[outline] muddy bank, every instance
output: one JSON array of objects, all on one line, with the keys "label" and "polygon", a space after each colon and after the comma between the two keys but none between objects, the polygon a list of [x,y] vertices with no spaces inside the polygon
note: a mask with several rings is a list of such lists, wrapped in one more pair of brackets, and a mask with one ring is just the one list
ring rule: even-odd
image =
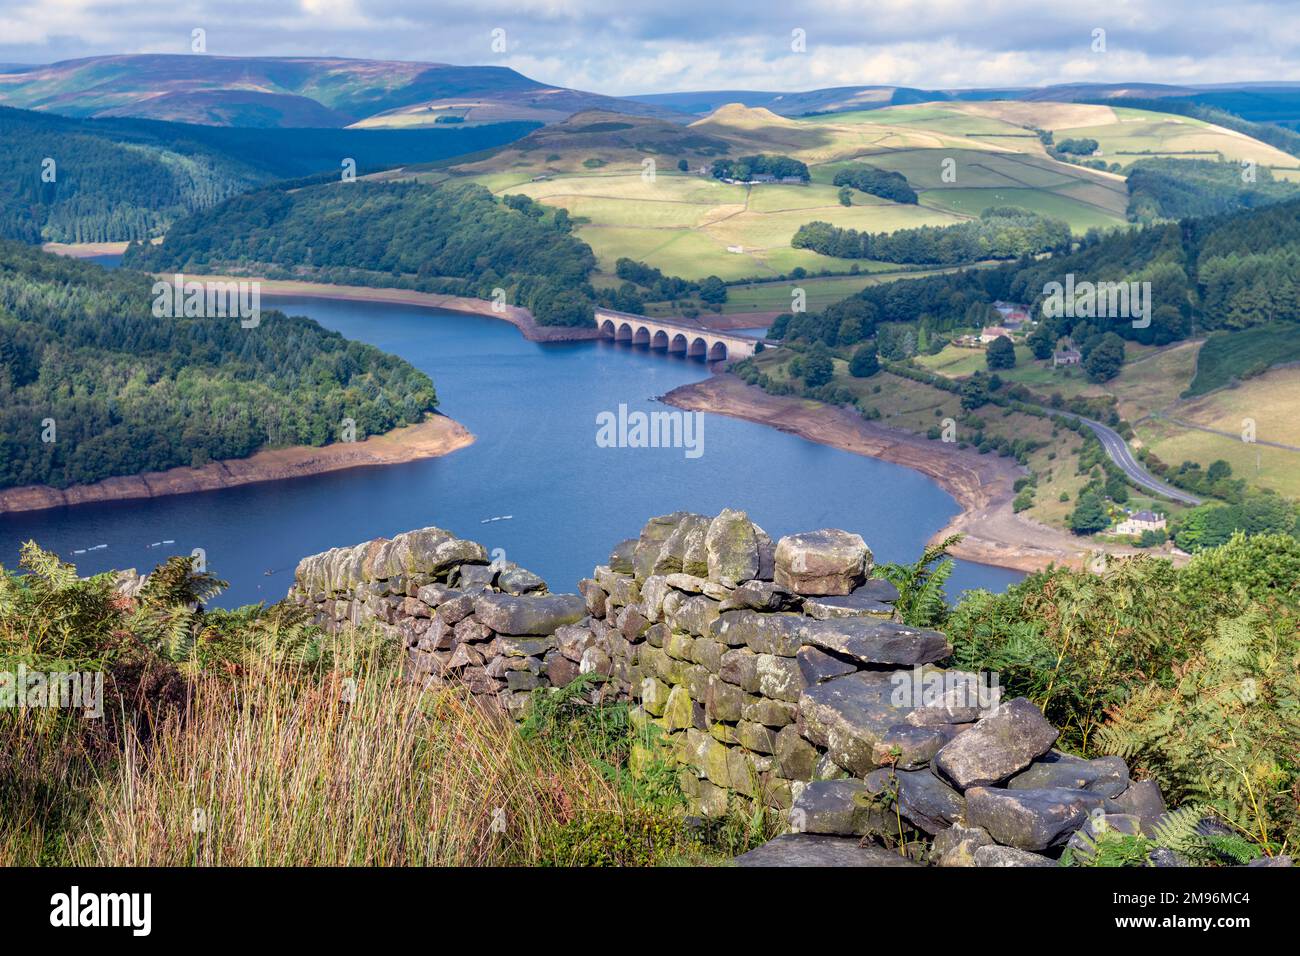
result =
[{"label": "muddy bank", "polygon": [[111,478],[93,484],[57,489],[46,486],[30,486],[0,490],[0,514],[32,511],[95,502],[148,498],[211,490],[261,482],[282,480],[358,467],[394,464],[445,455],[471,444],[475,437],[455,420],[439,415],[419,424],[401,428],[354,443],[337,443],[321,447],[298,446],[260,451],[247,458],[213,462],[197,468],[186,467]]},{"label": "muddy bank", "polygon": [[42,245],[42,251],[72,258],[86,258],[109,255],[119,255],[124,253],[129,243],[125,241],[112,242],[66,243],[47,242]]},{"label": "muddy bank", "polygon": [[[1012,460],[992,455],[984,455],[864,420],[854,412],[795,397],[770,395],[725,372],[695,384],[683,386],[663,395],[663,401],[683,409],[718,413],[749,420],[850,452],[899,464],[927,475],[953,496],[964,510],[930,540],[934,541],[959,532],[967,536],[951,553],[962,559],[1025,572],[1041,570],[1052,564],[1083,567],[1097,551],[1097,545],[1013,513],[1014,481],[1027,472]],[[1133,549],[1111,548],[1112,553],[1135,553]]]}]

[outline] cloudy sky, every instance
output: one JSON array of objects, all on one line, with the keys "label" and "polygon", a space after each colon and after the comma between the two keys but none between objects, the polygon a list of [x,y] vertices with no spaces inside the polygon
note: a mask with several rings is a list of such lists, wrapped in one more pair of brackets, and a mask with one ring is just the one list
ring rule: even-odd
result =
[{"label": "cloudy sky", "polygon": [[[1075,0],[804,0],[798,4],[769,0],[187,0],[0,0],[0,63],[36,63],[107,53],[188,52],[192,28],[206,29],[209,53],[235,55],[320,55],[506,65],[544,82],[616,94],[709,89],[799,90],[817,87],[881,83],[937,88],[1043,85],[1071,81],[1198,83],[1300,79],[1300,5],[1293,0]],[[1104,52],[1095,48],[1097,31],[1104,31]],[[804,51],[796,51],[798,31],[802,31]]]}]

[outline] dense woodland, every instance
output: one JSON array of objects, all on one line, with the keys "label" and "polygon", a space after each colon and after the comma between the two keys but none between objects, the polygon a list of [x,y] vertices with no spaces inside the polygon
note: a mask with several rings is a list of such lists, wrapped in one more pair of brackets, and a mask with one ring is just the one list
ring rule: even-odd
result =
[{"label": "dense woodland", "polygon": [[352,158],[361,172],[407,163],[423,163],[499,145],[527,134],[537,123],[507,123],[453,130],[245,129],[130,119],[85,120],[0,107],[0,162],[10,175],[10,186],[0,196],[0,237],[30,242],[101,242],[143,239],[161,235],[177,218],[272,181],[325,173],[337,179],[342,157]]},{"label": "dense woodland", "polygon": [[1014,207],[992,207],[983,211],[979,219],[945,226],[925,226],[886,233],[870,233],[836,227],[826,222],[818,221],[802,225],[791,239],[794,248],[807,248],[824,255],[850,259],[867,259],[904,264],[962,264],[988,259],[1007,259],[1049,251],[1069,250],[1072,234],[1067,223]]},{"label": "dense woodland", "polygon": [[165,147],[100,134],[92,123],[0,107],[0,159],[8,173],[11,186],[0,194],[0,236],[27,241],[97,242],[146,238],[157,235],[186,212],[213,204],[253,186],[266,175],[246,163],[201,147],[180,143]]},{"label": "dense woodland", "polygon": [[1176,220],[1218,215],[1246,208],[1257,208],[1300,197],[1300,185],[1274,179],[1270,170],[1263,168],[1247,169],[1236,163],[1222,163],[1205,160],[1163,159],[1147,159],[1133,164],[1126,175],[1129,195],[1128,217],[1131,221],[1149,223],[1160,220]]},{"label": "dense woodland", "polygon": [[905,204],[915,204],[919,201],[916,192],[912,189],[905,176],[897,172],[884,170],[864,164],[851,164],[837,172],[833,180],[833,185],[842,187],[847,186],[862,192],[892,201]]},{"label": "dense woodland", "polygon": [[340,438],[345,417],[355,420],[357,439],[423,420],[436,406],[436,393],[428,376],[399,359],[325,329],[309,319],[265,311],[257,328],[243,328],[238,319],[154,318],[151,278],[57,257],[14,242],[0,241],[0,487],[40,484],[62,487],[116,476],[244,457],[264,447],[304,444],[320,446]]},{"label": "dense woodland", "polygon": [[543,325],[578,326],[592,325],[594,292],[588,280],[596,260],[589,246],[572,235],[568,212],[539,204],[520,194],[498,200],[484,187],[467,183],[432,185],[360,181],[315,186],[294,191],[269,189],[240,196],[177,223],[160,246],[132,245],[123,260],[128,265],[151,271],[184,270],[199,272],[233,268],[296,275],[309,268],[311,279],[352,284],[393,285],[440,293],[492,298],[495,289],[504,288],[511,302],[527,307]]},{"label": "dense woodland", "polygon": [[906,323],[923,327],[933,334],[976,326],[991,319],[990,304],[998,300],[1025,302],[1040,316],[1045,286],[1073,274],[1075,283],[1143,281],[1151,282],[1151,323],[1139,329],[1128,318],[1074,318],[1063,316],[1041,322],[1029,341],[1038,357],[1046,357],[1061,336],[1070,335],[1086,352],[1109,335],[1148,344],[1167,344],[1197,332],[1248,328],[1273,322],[1300,323],[1300,200],[1258,209],[1199,220],[1107,233],[1090,232],[1073,252],[1040,259],[1026,257],[1005,265],[875,285],[820,312],[781,316],[770,334],[837,346],[848,346],[873,336],[880,323]]},{"label": "dense woodland", "polygon": [[727,286],[719,277],[711,275],[702,280],[690,280],[675,276],[667,276],[659,269],[626,257],[621,257],[616,262],[615,273],[624,282],[616,288],[599,289],[598,300],[603,307],[631,313],[643,313],[647,301],[662,301],[675,302],[696,296],[705,307],[716,311],[727,299]]}]

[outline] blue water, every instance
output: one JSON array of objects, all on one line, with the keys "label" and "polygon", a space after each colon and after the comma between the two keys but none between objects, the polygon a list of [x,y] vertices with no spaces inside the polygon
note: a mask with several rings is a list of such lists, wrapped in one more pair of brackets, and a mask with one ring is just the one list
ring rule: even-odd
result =
[{"label": "blue water", "polygon": [[[307,300],[266,302],[402,356],[433,376],[444,412],[476,434],[475,444],[443,458],[158,499],[94,504],[0,518],[0,562],[13,567],[21,541],[32,538],[75,563],[84,574],[124,566],[147,570],[170,555],[205,549],[209,569],[232,583],[217,603],[227,606],[283,598],[300,556],[418,527],[437,525],[481,542],[546,578],[554,590],[572,590],[621,538],[633,536],[648,517],[680,509],[712,514],[727,506],[744,509],[773,536],[826,526],[861,532],[879,561],[912,559],[958,509],[952,498],[917,471],[832,449],[759,425],[715,415],[705,415],[702,456],[689,460],[682,449],[597,447],[595,418],[602,411],[665,409],[654,397],[709,374],[702,362],[605,342],[541,344],[526,341],[511,325],[493,319],[404,306]],[[971,586],[1000,590],[1021,575],[983,565],[960,563],[949,586],[949,596]],[[108,548],[73,554],[104,543]]]}]

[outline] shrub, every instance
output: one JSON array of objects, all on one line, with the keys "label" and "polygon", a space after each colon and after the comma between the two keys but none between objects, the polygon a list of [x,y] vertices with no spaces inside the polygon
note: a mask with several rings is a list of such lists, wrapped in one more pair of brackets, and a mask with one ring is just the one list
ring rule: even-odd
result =
[{"label": "shrub", "polygon": [[1249,538],[1239,535],[1225,546],[1195,556],[1184,569],[1150,555],[1111,561],[1101,575],[1061,568],[1035,574],[1001,595],[969,591],[944,623],[960,668],[997,672],[1005,695],[1030,697],[1061,730],[1059,747],[1088,756],[1119,752],[1144,773],[1154,775],[1172,803],[1202,803],[1239,834],[1276,853],[1300,840],[1300,584],[1300,543],[1287,536]]},{"label": "shrub", "polygon": [[876,374],[880,368],[876,347],[868,344],[857,347],[850,361],[849,369],[851,376],[859,378],[867,378]]},{"label": "shrub", "polygon": [[1300,843],[1300,816],[1297,812],[1300,773],[1300,641],[1296,638],[1300,619],[1293,613],[1256,606],[1240,615],[1218,620],[1213,631],[1189,659],[1179,664],[1169,685],[1146,684],[1112,712],[1110,722],[1099,731],[1099,744],[1155,773],[1174,800],[1203,802],[1239,832],[1274,850]]}]

